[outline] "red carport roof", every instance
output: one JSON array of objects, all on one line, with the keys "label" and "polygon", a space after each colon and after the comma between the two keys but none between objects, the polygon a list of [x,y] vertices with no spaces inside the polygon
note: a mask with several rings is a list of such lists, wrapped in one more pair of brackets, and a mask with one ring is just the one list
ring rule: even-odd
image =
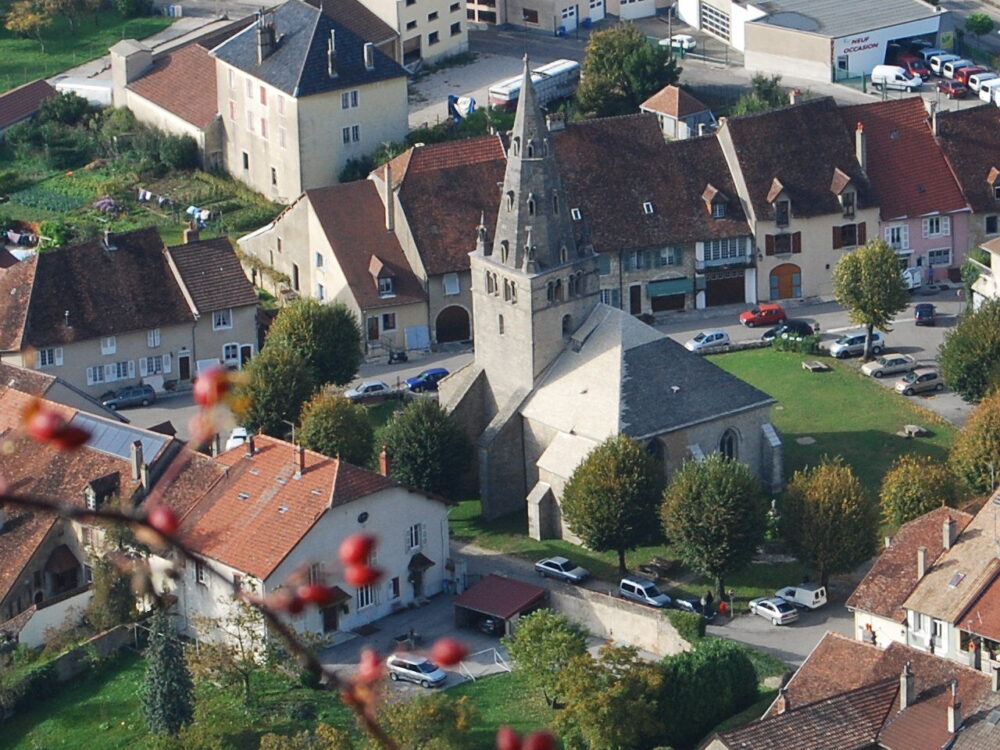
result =
[{"label": "red carport roof", "polygon": [[539,586],[493,574],[490,574],[458,596],[454,601],[455,606],[470,609],[506,620],[521,612],[546,596],[547,590]]}]

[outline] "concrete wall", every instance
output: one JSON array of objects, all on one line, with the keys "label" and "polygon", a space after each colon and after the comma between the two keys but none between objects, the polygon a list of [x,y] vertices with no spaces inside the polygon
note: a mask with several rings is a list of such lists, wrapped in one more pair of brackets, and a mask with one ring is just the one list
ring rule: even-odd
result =
[{"label": "concrete wall", "polygon": [[53,631],[57,631],[69,622],[75,622],[80,619],[93,594],[92,589],[88,589],[70,597],[51,604],[43,604],[39,606],[29,620],[18,634],[18,642],[33,648],[42,647],[46,642],[46,635]]},{"label": "concrete wall", "polygon": [[832,77],[831,42],[827,37],[760,23],[745,24],[744,66],[748,71],[788,75],[794,72],[795,77],[829,83]]},{"label": "concrete wall", "polygon": [[858,640],[864,640],[864,634],[870,624],[875,635],[875,644],[885,649],[892,642],[906,644],[906,627],[904,623],[898,622],[869,613],[854,609],[854,638]]}]

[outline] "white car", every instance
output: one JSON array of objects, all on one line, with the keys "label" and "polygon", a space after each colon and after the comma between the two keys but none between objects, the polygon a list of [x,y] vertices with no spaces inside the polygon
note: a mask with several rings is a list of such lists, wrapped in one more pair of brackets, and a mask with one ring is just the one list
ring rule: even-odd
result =
[{"label": "white car", "polygon": [[696,41],[692,36],[685,34],[678,34],[670,37],[662,39],[658,42],[659,46],[668,47],[688,51],[695,49],[697,45]]},{"label": "white car", "polygon": [[824,586],[813,583],[803,583],[798,585],[784,587],[776,592],[775,596],[797,607],[804,609],[817,609],[827,603],[827,594]]},{"label": "white car", "polygon": [[728,333],[719,329],[713,329],[698,333],[698,334],[684,344],[685,348],[693,352],[728,345],[731,341]]},{"label": "white car", "polygon": [[751,600],[749,604],[750,612],[770,620],[773,625],[783,625],[797,620],[799,616],[797,608],[783,599],[776,597],[770,598],[760,598]]},{"label": "white car", "polygon": [[551,577],[571,583],[580,583],[589,577],[589,571],[564,557],[552,557],[535,562],[535,572],[542,577]]},{"label": "white car", "polygon": [[863,374],[877,378],[881,378],[887,375],[910,372],[918,366],[916,359],[908,354],[887,354],[865,364],[860,368]]},{"label": "white car", "polygon": [[1000,75],[992,71],[987,71],[974,74],[968,77],[968,88],[973,92],[977,93],[982,89],[982,84],[987,81],[1000,79]]},{"label": "white car", "polygon": [[225,445],[225,450],[228,451],[244,444],[248,438],[248,432],[246,428],[237,426],[233,430]]},{"label": "white car", "polygon": [[390,386],[382,381],[366,381],[361,383],[356,387],[345,391],[344,396],[349,399],[354,400],[364,400],[392,395],[392,390]]}]

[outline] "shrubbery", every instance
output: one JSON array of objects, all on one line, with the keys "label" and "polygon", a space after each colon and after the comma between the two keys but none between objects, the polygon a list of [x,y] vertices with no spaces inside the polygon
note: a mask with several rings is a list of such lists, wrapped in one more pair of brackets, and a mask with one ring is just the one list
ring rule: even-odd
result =
[{"label": "shrubbery", "polygon": [[705,637],[706,627],[706,621],[700,614],[684,611],[671,609],[666,611],[667,617],[680,636],[690,643],[696,643]]},{"label": "shrubbery", "polygon": [[20,708],[29,706],[51,694],[56,683],[56,672],[53,662],[49,661],[29,668],[19,676],[13,679],[0,679],[0,717],[16,712]]}]

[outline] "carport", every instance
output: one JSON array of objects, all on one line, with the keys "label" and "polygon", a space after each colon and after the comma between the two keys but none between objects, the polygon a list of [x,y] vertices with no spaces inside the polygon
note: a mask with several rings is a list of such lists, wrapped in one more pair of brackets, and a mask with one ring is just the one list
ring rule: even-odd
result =
[{"label": "carport", "polygon": [[547,596],[547,590],[536,585],[494,574],[489,574],[454,599],[455,622],[457,627],[475,627],[478,621],[486,617],[494,617],[504,622],[504,634],[510,634],[518,617],[544,606]]}]

